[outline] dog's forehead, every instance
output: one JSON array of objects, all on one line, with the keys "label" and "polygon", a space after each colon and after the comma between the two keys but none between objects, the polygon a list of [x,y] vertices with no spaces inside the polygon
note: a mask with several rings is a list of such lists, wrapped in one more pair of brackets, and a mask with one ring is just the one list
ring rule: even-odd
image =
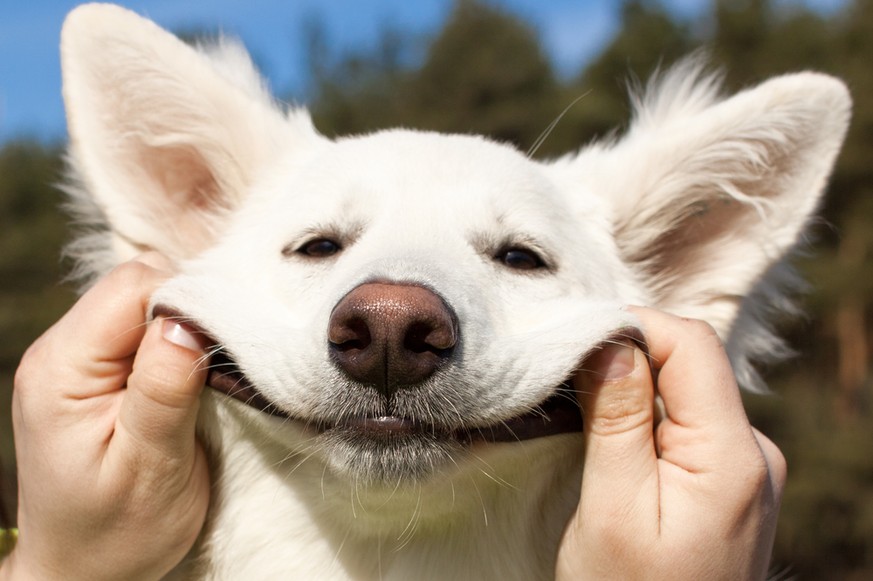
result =
[{"label": "dog's forehead", "polygon": [[511,214],[524,210],[527,215],[549,211],[561,214],[562,198],[539,164],[531,160],[514,148],[478,136],[452,135],[406,130],[389,130],[361,137],[343,139],[330,143],[298,165],[295,171],[287,176],[289,195],[316,216],[320,207],[371,214],[400,213],[410,214],[421,213],[436,219],[444,215],[456,220],[474,216],[508,220]]}]

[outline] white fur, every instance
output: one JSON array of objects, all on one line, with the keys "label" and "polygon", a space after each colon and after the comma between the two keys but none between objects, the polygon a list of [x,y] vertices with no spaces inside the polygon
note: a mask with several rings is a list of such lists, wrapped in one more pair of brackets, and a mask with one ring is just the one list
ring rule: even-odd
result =
[{"label": "white fur", "polygon": [[[274,418],[210,390],[204,394],[200,425],[215,474],[215,500],[201,540],[176,575],[217,579],[546,579],[552,577],[557,543],[577,497],[582,459],[578,434],[458,449],[425,470],[430,476],[389,483],[370,482],[355,450],[323,442],[307,425],[347,404],[345,380],[327,357],[327,320],[334,305],[352,288],[371,279],[411,281],[435,290],[457,313],[464,345],[434,388],[416,400],[410,414],[452,416],[459,426],[487,426],[534,408],[571,375],[585,355],[616,330],[634,323],[620,305],[638,302],[709,321],[726,340],[739,376],[749,387],[758,385],[750,361],[771,359],[785,351],[762,318],[769,306],[786,302],[775,281],[784,255],[792,248],[820,197],[849,121],[850,100],[843,83],[821,74],[803,73],[779,77],[723,101],[717,81],[691,60],[658,77],[636,98],[634,122],[622,139],[592,145],[552,163],[534,162],[512,148],[483,138],[398,130],[333,141],[318,135],[303,110],[284,111],[271,99],[242,48],[229,41],[199,52],[129,11],[106,5],[85,5],[71,13],[62,32],[64,91],[69,121],[72,207],[91,232],[71,246],[88,281],[145,248],[157,249],[172,258],[179,272],[152,299],[180,310],[219,340],[262,394],[299,421]],[[540,252],[550,269],[529,274],[510,271],[492,258],[505,243],[523,244]],[[343,242],[342,254],[325,261],[310,261],[282,250],[325,235]]]}]

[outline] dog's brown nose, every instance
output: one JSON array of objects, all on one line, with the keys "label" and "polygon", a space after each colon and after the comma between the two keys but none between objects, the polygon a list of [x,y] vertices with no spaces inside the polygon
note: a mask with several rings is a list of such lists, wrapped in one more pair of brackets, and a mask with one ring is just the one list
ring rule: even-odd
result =
[{"label": "dog's brown nose", "polygon": [[370,385],[388,395],[400,388],[416,385],[431,375],[451,354],[457,343],[457,327],[455,315],[440,297],[426,288],[410,284],[366,283],[349,292],[334,308],[329,321],[328,337],[331,354],[341,369],[352,379]]}]

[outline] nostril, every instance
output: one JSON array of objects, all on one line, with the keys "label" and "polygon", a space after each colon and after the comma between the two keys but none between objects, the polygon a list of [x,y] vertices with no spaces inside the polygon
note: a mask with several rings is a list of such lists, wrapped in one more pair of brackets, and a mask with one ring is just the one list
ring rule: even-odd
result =
[{"label": "nostril", "polygon": [[410,324],[406,331],[403,344],[404,348],[414,353],[420,353],[431,352],[443,356],[449,355],[456,342],[453,324],[436,324],[418,321]]},{"label": "nostril", "polygon": [[340,324],[334,324],[329,327],[329,332],[328,339],[332,347],[340,351],[346,351],[354,349],[366,349],[372,341],[371,333],[366,321],[362,318],[355,317],[346,319]]}]

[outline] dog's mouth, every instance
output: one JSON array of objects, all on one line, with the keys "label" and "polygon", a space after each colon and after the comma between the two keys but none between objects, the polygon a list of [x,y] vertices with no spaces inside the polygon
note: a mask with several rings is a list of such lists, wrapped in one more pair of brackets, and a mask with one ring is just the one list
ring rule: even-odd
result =
[{"label": "dog's mouth", "polygon": [[[371,416],[351,416],[334,423],[319,422],[312,424],[319,432],[337,428],[351,430],[374,438],[413,437],[419,434],[440,435],[465,443],[478,441],[493,442],[513,442],[554,435],[581,431],[583,426],[581,413],[571,385],[568,380],[556,388],[554,394],[526,413],[482,427],[471,427],[448,430],[414,419],[389,415]],[[220,352],[213,355],[206,383],[210,387],[270,415],[282,418],[293,418],[258,391],[227,355]]]},{"label": "dog's mouth", "polygon": [[[551,396],[522,414],[486,425],[447,429],[415,419],[390,415],[366,415],[345,417],[332,423],[305,421],[307,425],[321,432],[336,430],[348,431],[376,439],[403,439],[425,436],[453,440],[463,444],[477,442],[516,442],[555,435],[583,431],[583,420],[573,387],[569,379],[554,388]],[[283,419],[297,419],[262,394],[225,352],[216,348],[211,356],[206,385],[266,414]],[[215,344],[208,332],[174,309],[159,305],[153,309],[153,316],[162,316],[181,320]],[[623,329],[615,335],[645,347],[643,337],[637,329]]]}]

